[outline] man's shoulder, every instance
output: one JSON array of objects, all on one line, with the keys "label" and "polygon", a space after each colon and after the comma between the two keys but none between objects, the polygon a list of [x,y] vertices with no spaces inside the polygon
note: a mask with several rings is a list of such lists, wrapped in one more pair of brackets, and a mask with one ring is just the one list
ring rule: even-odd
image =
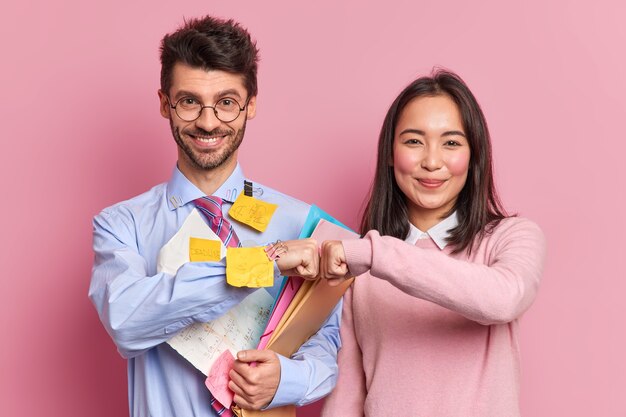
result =
[{"label": "man's shoulder", "polygon": [[167,183],[162,183],[157,185],[145,192],[129,199],[117,203],[103,209],[95,218],[124,218],[133,219],[139,216],[153,216],[159,208],[163,205],[166,198],[166,191]]},{"label": "man's shoulder", "polygon": [[273,217],[277,220],[280,227],[282,236],[289,236],[289,239],[296,238],[302,229],[310,212],[311,206],[303,201],[260,183],[253,183],[253,196],[258,199],[265,202],[275,204],[277,207]]},{"label": "man's shoulder", "polygon": [[259,183],[253,183],[253,196],[258,199],[266,202],[274,204],[287,209],[293,212],[301,212],[307,214],[311,206],[307,203],[273,188]]}]

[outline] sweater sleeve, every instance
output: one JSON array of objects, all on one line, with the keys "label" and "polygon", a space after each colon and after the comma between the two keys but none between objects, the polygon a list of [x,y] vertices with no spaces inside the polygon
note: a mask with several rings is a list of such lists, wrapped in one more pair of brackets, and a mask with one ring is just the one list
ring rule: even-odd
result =
[{"label": "sweater sleeve", "polygon": [[338,355],[339,376],[335,388],[325,401],[321,416],[328,417],[340,416],[345,417],[363,417],[363,408],[366,395],[365,378],[361,351],[356,338],[354,326],[352,306],[352,286],[344,293],[342,318],[340,332],[342,346]]},{"label": "sweater sleeve", "polygon": [[477,251],[485,251],[486,264],[456,259],[442,252],[423,249],[389,236],[382,236],[376,231],[370,231],[361,240],[343,241],[348,267],[355,276],[370,270],[371,275],[387,281],[405,293],[432,302],[456,312],[469,319],[485,325],[507,323],[521,316],[532,303],[536,295],[544,263],[546,248],[545,238],[539,227],[529,220],[518,218],[510,218],[502,221],[490,235],[486,236]]}]

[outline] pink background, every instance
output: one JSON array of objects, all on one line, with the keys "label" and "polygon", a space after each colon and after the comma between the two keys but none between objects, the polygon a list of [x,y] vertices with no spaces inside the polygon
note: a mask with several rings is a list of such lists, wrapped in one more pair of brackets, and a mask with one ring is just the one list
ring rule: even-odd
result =
[{"label": "pink background", "polygon": [[[184,18],[210,13],[242,21],[258,41],[262,55],[257,119],[249,123],[241,159],[248,175],[309,202],[316,203],[353,227],[357,225],[358,213],[373,172],[377,134],[386,108],[405,84],[439,64],[461,73],[481,102],[492,131],[498,184],[507,208],[540,223],[549,240],[549,256],[539,297],[522,321],[522,407],[525,416],[626,416],[626,333],[624,211],[626,89],[625,26],[626,7],[622,1],[450,1],[446,2],[390,1],[367,7],[358,1],[291,2],[121,1],[100,2],[24,0],[3,5],[0,20],[2,151],[0,157],[2,187],[0,311],[2,338],[0,346],[0,416],[127,416],[126,366],[99,322],[87,296],[91,264],[91,217],[104,207],[140,193],[169,177],[177,153],[166,122],[158,113],[158,42],[164,33],[174,30]],[[300,416],[317,416],[317,405],[300,412]]]}]

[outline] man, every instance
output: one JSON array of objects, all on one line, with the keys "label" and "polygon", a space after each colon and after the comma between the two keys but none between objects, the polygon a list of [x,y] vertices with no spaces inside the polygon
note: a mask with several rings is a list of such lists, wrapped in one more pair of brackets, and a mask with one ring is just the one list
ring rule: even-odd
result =
[{"label": "man", "polygon": [[[160,250],[177,232],[196,205],[195,201],[205,195],[223,199],[222,211],[243,246],[264,246],[279,239],[286,241],[287,252],[276,261],[275,276],[297,273],[308,278],[318,274],[317,244],[311,240],[295,241],[311,207],[299,201],[257,183],[252,183],[253,197],[278,205],[267,229],[262,233],[231,219],[227,213],[247,181],[237,161],[237,153],[245,133],[246,121],[255,117],[257,88],[257,49],[246,30],[235,22],[207,17],[188,21],[179,30],[163,38],[161,46],[161,88],[158,93],[161,113],[169,122],[178,150],[178,162],[168,183],[158,185],[146,193],[103,210],[94,220],[94,242],[95,258],[89,294],[104,325],[128,363],[129,400],[131,416],[217,416],[211,404],[211,396],[204,384],[204,376],[166,343],[175,333],[195,322],[206,322],[216,319],[251,293],[250,289],[226,285],[224,262],[187,262],[175,274],[157,273],[157,258]],[[289,404],[302,405],[327,395],[335,384],[340,306],[337,306],[324,325],[292,358],[286,358],[269,351],[250,350],[239,353],[231,377],[230,387],[235,394],[234,402],[245,409],[269,408]],[[280,279],[275,279],[276,286],[269,291],[276,295]]]}]

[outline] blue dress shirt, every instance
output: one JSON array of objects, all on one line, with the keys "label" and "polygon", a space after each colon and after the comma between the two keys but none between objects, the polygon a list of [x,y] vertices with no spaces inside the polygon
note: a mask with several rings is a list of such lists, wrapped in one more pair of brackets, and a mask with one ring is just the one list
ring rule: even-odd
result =
[{"label": "blue dress shirt", "polygon": [[[157,257],[160,250],[179,229],[194,207],[193,200],[205,195],[176,168],[169,183],[160,184],[143,194],[105,209],[93,219],[95,258],[89,294],[106,329],[114,341],[121,355],[128,359],[128,375],[130,414],[137,417],[216,416],[210,404],[211,395],[204,384],[205,377],[165,342],[181,329],[195,322],[207,322],[215,319],[243,300],[253,290],[226,285],[224,262],[187,262],[173,275],[156,272]],[[279,356],[281,368],[280,384],[269,408],[289,404],[303,405],[327,395],[335,385],[337,373],[336,355],[340,346],[339,331],[341,308],[340,302],[320,330],[290,358]],[[258,199],[279,205],[267,229],[262,233],[235,221],[231,222],[243,246],[263,246],[278,239],[288,240],[297,238],[308,214],[309,205],[254,182],[254,196]],[[214,194],[225,201],[223,209],[225,216],[243,187],[245,178],[238,164],[233,173]],[[267,289],[275,297],[282,282],[275,268],[275,286]]]}]

